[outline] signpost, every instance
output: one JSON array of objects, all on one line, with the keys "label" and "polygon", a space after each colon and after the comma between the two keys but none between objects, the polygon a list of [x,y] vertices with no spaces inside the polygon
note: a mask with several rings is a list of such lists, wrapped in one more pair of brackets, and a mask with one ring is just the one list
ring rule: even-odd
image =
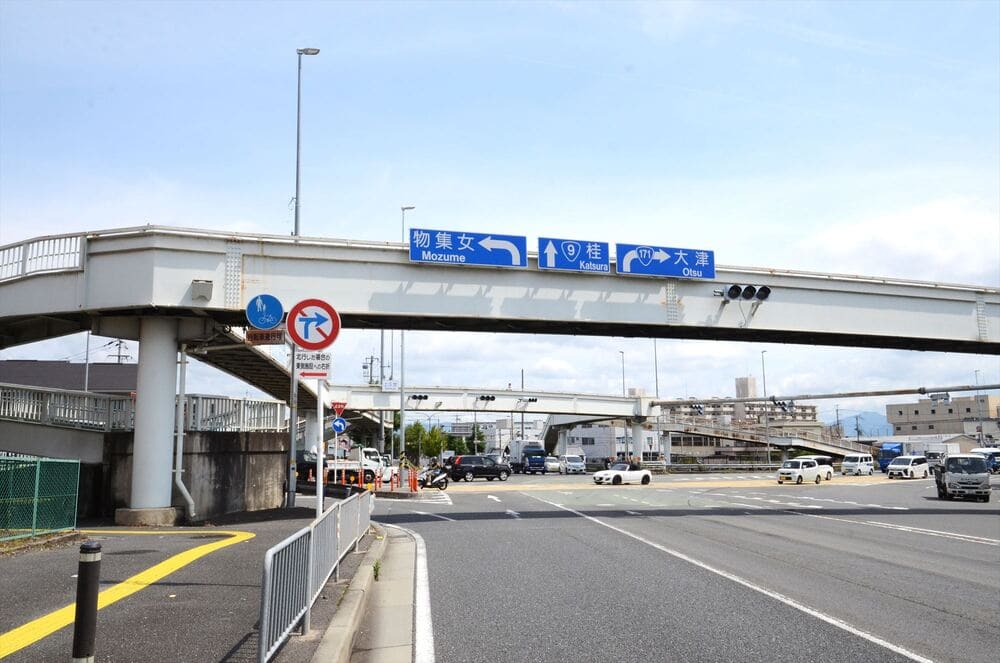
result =
[{"label": "signpost", "polygon": [[343,413],[347,406],[347,402],[331,402],[331,407],[339,418]]},{"label": "signpost", "polygon": [[709,250],[679,248],[644,245],[624,244],[618,243],[616,246],[617,274],[640,276],[653,276],[698,279],[715,279],[715,267],[714,252]]},{"label": "signpost", "polygon": [[323,300],[313,298],[303,300],[294,305],[289,312],[286,328],[289,339],[299,348],[309,351],[304,353],[297,352],[294,370],[296,380],[300,377],[316,377],[317,425],[316,512],[317,518],[323,513],[326,450],[323,440],[324,382],[329,377],[330,363],[330,353],[319,352],[332,344],[338,335],[341,328],[340,316],[333,307]]},{"label": "signpost", "polygon": [[581,241],[540,237],[538,241],[538,268],[544,270],[558,270],[591,273],[610,273],[610,264],[609,245],[605,242]]},{"label": "signpost", "polygon": [[411,262],[522,268],[527,266],[527,242],[526,237],[472,232],[410,228],[409,258]]},{"label": "signpost", "polygon": [[348,427],[348,422],[343,418],[339,416],[333,420],[332,424],[332,428],[333,432],[339,435],[345,432]]}]

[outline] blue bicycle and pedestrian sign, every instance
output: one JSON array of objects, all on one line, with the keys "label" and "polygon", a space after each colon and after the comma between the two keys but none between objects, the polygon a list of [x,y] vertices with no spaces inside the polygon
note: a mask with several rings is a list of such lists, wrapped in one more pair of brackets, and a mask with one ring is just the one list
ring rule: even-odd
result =
[{"label": "blue bicycle and pedestrian sign", "polygon": [[246,308],[246,318],[253,327],[263,330],[272,330],[282,322],[284,311],[281,302],[275,297],[269,294],[259,294],[250,300]]},{"label": "blue bicycle and pedestrian sign", "polygon": [[410,233],[409,258],[411,262],[502,267],[527,267],[527,242],[525,237],[487,233],[411,228]]},{"label": "blue bicycle and pedestrian sign", "polygon": [[714,251],[707,250],[666,247],[646,245],[622,244],[618,243],[616,247],[617,273],[626,275],[647,276],[656,276],[698,279],[715,279]]}]

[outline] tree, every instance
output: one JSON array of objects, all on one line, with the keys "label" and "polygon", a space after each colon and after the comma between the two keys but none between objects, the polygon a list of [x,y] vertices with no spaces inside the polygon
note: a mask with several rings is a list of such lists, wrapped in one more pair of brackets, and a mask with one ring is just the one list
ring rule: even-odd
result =
[{"label": "tree", "polygon": [[464,437],[461,436],[449,435],[446,444],[446,449],[453,451],[457,455],[465,454],[469,452]]},{"label": "tree", "polygon": [[424,439],[426,436],[426,431],[420,421],[409,424],[406,428],[404,451],[406,457],[412,462],[419,463],[418,452],[418,445],[422,448]]},{"label": "tree", "polygon": [[485,452],[485,441],[486,437],[484,432],[479,428],[478,424],[474,426],[473,437],[473,453],[478,453],[479,447],[479,443],[482,442],[483,444],[483,449]]},{"label": "tree", "polygon": [[421,450],[423,454],[428,457],[438,457],[444,449],[448,441],[448,437],[439,426],[434,426],[425,435],[421,443]]}]

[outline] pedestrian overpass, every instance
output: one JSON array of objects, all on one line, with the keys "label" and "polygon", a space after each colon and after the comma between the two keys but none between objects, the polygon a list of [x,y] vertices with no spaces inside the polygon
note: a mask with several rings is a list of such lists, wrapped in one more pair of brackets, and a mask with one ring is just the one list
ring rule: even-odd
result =
[{"label": "pedestrian overpass", "polygon": [[[1000,289],[992,287],[717,265],[714,280],[571,273],[539,269],[537,255],[529,255],[525,269],[410,263],[405,244],[204,231],[150,226],[38,238],[0,247],[0,348],[85,331],[140,341],[132,509],[165,512],[170,502],[171,435],[175,395],[173,382],[179,345],[282,400],[291,386],[285,370],[237,339],[247,303],[258,294],[273,294],[287,307],[307,297],[323,297],[336,306],[345,327],[704,339],[1000,354]],[[766,300],[727,297],[730,285],[766,286],[771,292]]]}]

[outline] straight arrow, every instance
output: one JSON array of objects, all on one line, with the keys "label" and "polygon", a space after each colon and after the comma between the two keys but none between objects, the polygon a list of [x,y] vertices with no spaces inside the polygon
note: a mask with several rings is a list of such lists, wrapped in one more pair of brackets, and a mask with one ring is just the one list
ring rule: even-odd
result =
[{"label": "straight arrow", "polygon": [[555,258],[557,251],[555,247],[553,242],[550,240],[547,246],[544,250],[546,257],[547,267],[555,267]]}]

